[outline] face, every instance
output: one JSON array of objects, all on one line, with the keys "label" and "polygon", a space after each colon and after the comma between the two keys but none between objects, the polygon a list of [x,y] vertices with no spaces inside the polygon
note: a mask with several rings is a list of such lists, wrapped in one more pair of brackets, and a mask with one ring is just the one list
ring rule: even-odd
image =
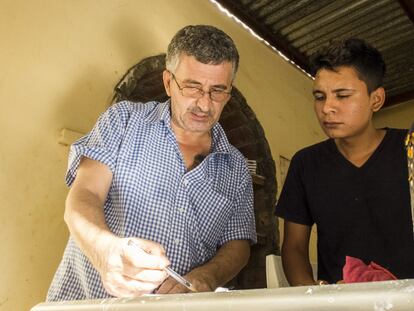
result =
[{"label": "face", "polygon": [[[198,62],[193,56],[182,55],[178,65],[174,73],[175,82],[172,73],[166,70],[163,74],[164,85],[167,93],[171,98],[171,104],[172,126],[174,130],[178,130],[190,133],[205,133],[209,132],[219,119],[222,111],[230,96],[221,101],[212,101],[208,92],[213,91],[222,91],[229,92],[231,88],[232,78],[232,65],[229,61],[218,65],[205,64]],[[202,89],[205,93],[201,98],[193,98],[184,96],[179,89],[184,87],[189,87]]]},{"label": "face", "polygon": [[348,138],[360,135],[371,126],[373,126],[371,121],[373,112],[378,111],[384,102],[385,96],[383,87],[373,91],[369,95],[366,83],[359,79],[356,71],[351,67],[344,67],[335,68],[335,71],[324,69],[319,70],[316,75],[313,88],[314,102],[314,107],[317,117],[322,128],[327,135],[332,138]]}]

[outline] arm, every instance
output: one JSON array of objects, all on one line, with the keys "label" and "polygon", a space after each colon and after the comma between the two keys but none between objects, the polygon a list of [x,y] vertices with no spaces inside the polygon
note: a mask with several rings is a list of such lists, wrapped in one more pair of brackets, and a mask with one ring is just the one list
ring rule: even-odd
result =
[{"label": "arm", "polygon": [[[226,243],[220,248],[215,256],[207,263],[194,269],[184,277],[191,282],[199,292],[212,291],[228,282],[239,273],[242,268],[246,265],[250,255],[250,248],[249,241],[245,240],[233,240]],[[171,293],[169,294],[189,292],[189,290],[174,281],[173,279],[169,278],[162,285],[156,293],[162,294]]]},{"label": "arm", "polygon": [[284,220],[284,236],[282,248],[282,261],[285,274],[287,279],[291,286],[306,285],[313,285],[317,284],[313,278],[312,270],[309,258],[309,240],[312,227],[291,222]]},{"label": "arm", "polygon": [[166,274],[162,269],[170,263],[165,256],[165,252],[161,245],[150,241],[134,238],[134,242],[151,254],[140,252],[126,244],[129,239],[119,238],[110,231],[106,224],[103,209],[112,181],[112,173],[107,165],[87,158],[82,158],[78,171],[67,198],[64,219],[74,240],[100,274],[105,289],[114,296],[132,296],[150,292],[160,284],[165,278]]}]

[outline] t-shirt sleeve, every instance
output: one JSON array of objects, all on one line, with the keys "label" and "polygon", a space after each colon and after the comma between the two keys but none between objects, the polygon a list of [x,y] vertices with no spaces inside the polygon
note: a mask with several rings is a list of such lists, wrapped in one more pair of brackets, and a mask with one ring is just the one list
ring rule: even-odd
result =
[{"label": "t-shirt sleeve", "polygon": [[254,204],[253,187],[251,177],[247,169],[246,170],[241,185],[238,190],[234,203],[235,212],[230,219],[218,243],[220,246],[232,240],[249,240],[254,245],[257,241],[254,212]]},{"label": "t-shirt sleeve", "polygon": [[98,161],[108,166],[113,173],[116,167],[118,150],[123,138],[130,111],[129,106],[127,102],[121,102],[112,106],[100,116],[97,122],[91,132],[77,141],[71,146],[69,154],[68,165],[66,176],[66,182],[69,187],[72,184],[76,176],[79,165],[82,157],[86,157],[90,159]]},{"label": "t-shirt sleeve", "polygon": [[313,225],[314,221],[309,209],[308,201],[305,187],[304,164],[300,155],[297,153],[292,159],[284,185],[280,196],[276,206],[276,215],[288,221],[300,224],[311,226]]}]

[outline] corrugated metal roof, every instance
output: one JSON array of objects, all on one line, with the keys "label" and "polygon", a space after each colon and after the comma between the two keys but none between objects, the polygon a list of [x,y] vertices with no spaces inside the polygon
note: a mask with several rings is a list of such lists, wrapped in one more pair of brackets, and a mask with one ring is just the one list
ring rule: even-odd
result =
[{"label": "corrugated metal roof", "polygon": [[215,0],[231,12],[263,38],[303,69],[309,73],[308,58],[316,49],[334,39],[357,37],[365,40],[380,50],[387,65],[387,72],[383,83],[387,93],[387,102],[388,106],[414,98],[414,0],[360,0],[356,1],[340,0]]}]

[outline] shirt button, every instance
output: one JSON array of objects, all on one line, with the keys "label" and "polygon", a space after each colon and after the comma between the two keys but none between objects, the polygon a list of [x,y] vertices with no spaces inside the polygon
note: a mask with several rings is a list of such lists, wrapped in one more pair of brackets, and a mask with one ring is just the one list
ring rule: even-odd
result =
[{"label": "shirt button", "polygon": [[183,181],[183,183],[186,187],[188,184],[188,179],[184,178]]},{"label": "shirt button", "polygon": [[181,240],[179,239],[175,239],[174,242],[177,246],[178,245],[181,243]]},{"label": "shirt button", "polygon": [[178,208],[178,210],[180,213],[184,213],[185,211],[185,209],[183,208]]}]

